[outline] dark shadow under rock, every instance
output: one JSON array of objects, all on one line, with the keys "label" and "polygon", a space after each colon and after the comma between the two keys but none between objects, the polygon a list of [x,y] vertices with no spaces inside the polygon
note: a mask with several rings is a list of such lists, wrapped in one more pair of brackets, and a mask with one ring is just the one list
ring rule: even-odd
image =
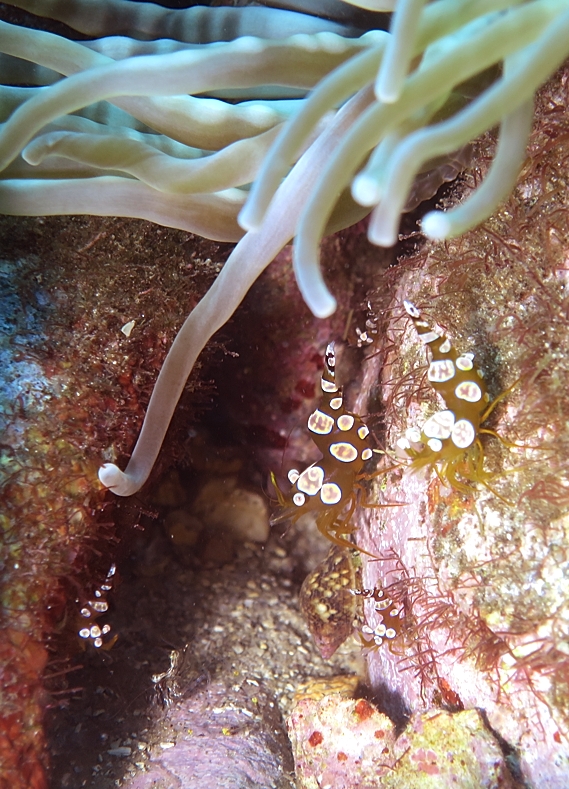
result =
[{"label": "dark shadow under rock", "polygon": [[248,542],[237,547],[232,562],[221,567],[199,564],[181,567],[159,535],[158,523],[151,525],[127,566],[119,567],[124,579],[116,595],[116,609],[111,616],[113,631],[120,635],[117,644],[108,653],[85,652],[84,669],[67,675],[67,687],[82,687],[82,695],[53,715],[50,728],[54,767],[52,787],[111,789],[122,785],[134,789],[222,787],[287,789],[294,786],[292,755],[283,719],[290,711],[297,686],[309,679],[353,672],[354,667],[347,647],[330,661],[323,661],[312,643],[298,607],[299,535],[290,531],[282,540],[273,535],[264,547]]}]

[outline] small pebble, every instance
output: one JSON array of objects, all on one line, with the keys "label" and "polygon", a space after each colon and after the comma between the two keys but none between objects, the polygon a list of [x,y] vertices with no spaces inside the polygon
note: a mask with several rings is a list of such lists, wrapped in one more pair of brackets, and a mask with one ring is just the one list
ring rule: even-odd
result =
[{"label": "small pebble", "polygon": [[112,756],[124,757],[130,756],[131,752],[131,748],[127,746],[122,746],[114,748],[108,750],[107,753]]}]

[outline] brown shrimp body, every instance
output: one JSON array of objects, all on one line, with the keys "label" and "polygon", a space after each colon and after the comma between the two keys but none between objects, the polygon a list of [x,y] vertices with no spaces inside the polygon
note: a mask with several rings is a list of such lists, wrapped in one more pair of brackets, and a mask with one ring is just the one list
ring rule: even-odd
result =
[{"label": "brown shrimp body", "polygon": [[318,529],[336,544],[351,545],[347,541],[337,537],[336,532],[349,532],[346,526],[347,519],[341,520],[344,509],[349,505],[354,506],[354,487],[364,464],[373,454],[368,442],[369,430],[360,418],[346,411],[341,387],[336,384],[334,343],[330,343],[326,349],[324,369],[321,380],[322,398],[318,408],[308,418],[308,429],[314,442],[322,453],[322,457],[302,472],[293,469],[287,474],[292,486],[288,493],[283,493],[277,486],[280,508],[270,520],[273,525],[289,519],[294,521],[307,512],[316,512]]},{"label": "brown shrimp body", "polygon": [[[439,327],[435,328],[422,319],[421,313],[411,302],[405,301],[404,305],[407,312],[412,319],[420,339],[431,350],[431,359],[427,376],[431,385],[442,397],[446,406],[428,419],[420,430],[416,429],[407,430],[405,436],[396,443],[412,460],[411,467],[417,469],[432,464],[441,464],[442,473],[453,485],[457,481],[452,468],[471,446],[480,444],[478,437],[481,424],[487,416],[489,397],[482,373],[475,365],[473,353],[459,354]],[[417,443],[423,447],[416,448]]]}]

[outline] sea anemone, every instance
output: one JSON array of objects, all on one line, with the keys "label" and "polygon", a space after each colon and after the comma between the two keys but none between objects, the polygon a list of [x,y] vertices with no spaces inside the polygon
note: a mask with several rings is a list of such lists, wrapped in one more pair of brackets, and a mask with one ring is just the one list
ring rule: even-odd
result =
[{"label": "sea anemone", "polygon": [[[211,289],[185,322],[161,370],[138,442],[125,472],[110,462],[100,469],[99,480],[120,496],[135,493],[148,478],[185,382],[204,344],[230,317],[255,279],[283,246],[296,236],[294,266],[300,290],[315,316],[326,317],[337,305],[323,280],[317,260],[321,235],[372,212],[368,235],[374,243],[389,247],[397,241],[398,224],[417,173],[438,163],[498,123],[502,133],[493,166],[481,187],[462,205],[446,213],[432,212],[423,219],[423,231],[434,238],[454,237],[487,217],[513,187],[523,160],[532,117],[534,93],[569,53],[569,0],[435,0],[399,0],[389,34],[379,30],[364,32],[304,16],[306,32],[277,39],[299,29],[281,25],[274,9],[208,9],[233,15],[233,40],[222,44],[213,28],[209,44],[134,40],[170,36],[175,13],[184,31],[207,11],[173,12],[142,4],[109,0],[96,15],[88,0],[65,3],[22,0],[10,4],[62,20],[88,35],[106,34],[110,18],[117,19],[116,33],[127,32],[135,38],[106,39],[79,44],[60,37],[3,24],[0,30],[0,48],[9,57],[6,64],[24,80],[45,88],[2,88],[5,123],[0,132],[0,163],[5,179],[0,185],[0,211],[17,214],[98,213],[140,216],[222,240],[237,240],[246,231]],[[359,1],[350,4],[382,10],[386,4]],[[105,115],[108,100],[115,106],[110,116]]]}]

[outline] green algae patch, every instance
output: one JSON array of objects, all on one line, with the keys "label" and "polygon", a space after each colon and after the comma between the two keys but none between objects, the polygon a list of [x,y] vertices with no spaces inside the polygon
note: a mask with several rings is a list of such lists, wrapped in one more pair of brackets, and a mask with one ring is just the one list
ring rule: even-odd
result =
[{"label": "green algae patch", "polygon": [[425,789],[429,787],[451,786],[463,789],[489,789],[493,787],[511,787],[513,783],[505,759],[495,738],[484,725],[481,714],[475,709],[454,714],[433,710],[423,715],[413,717],[408,727],[396,743],[396,752],[402,753],[394,769],[383,780],[380,786],[391,789]]}]

